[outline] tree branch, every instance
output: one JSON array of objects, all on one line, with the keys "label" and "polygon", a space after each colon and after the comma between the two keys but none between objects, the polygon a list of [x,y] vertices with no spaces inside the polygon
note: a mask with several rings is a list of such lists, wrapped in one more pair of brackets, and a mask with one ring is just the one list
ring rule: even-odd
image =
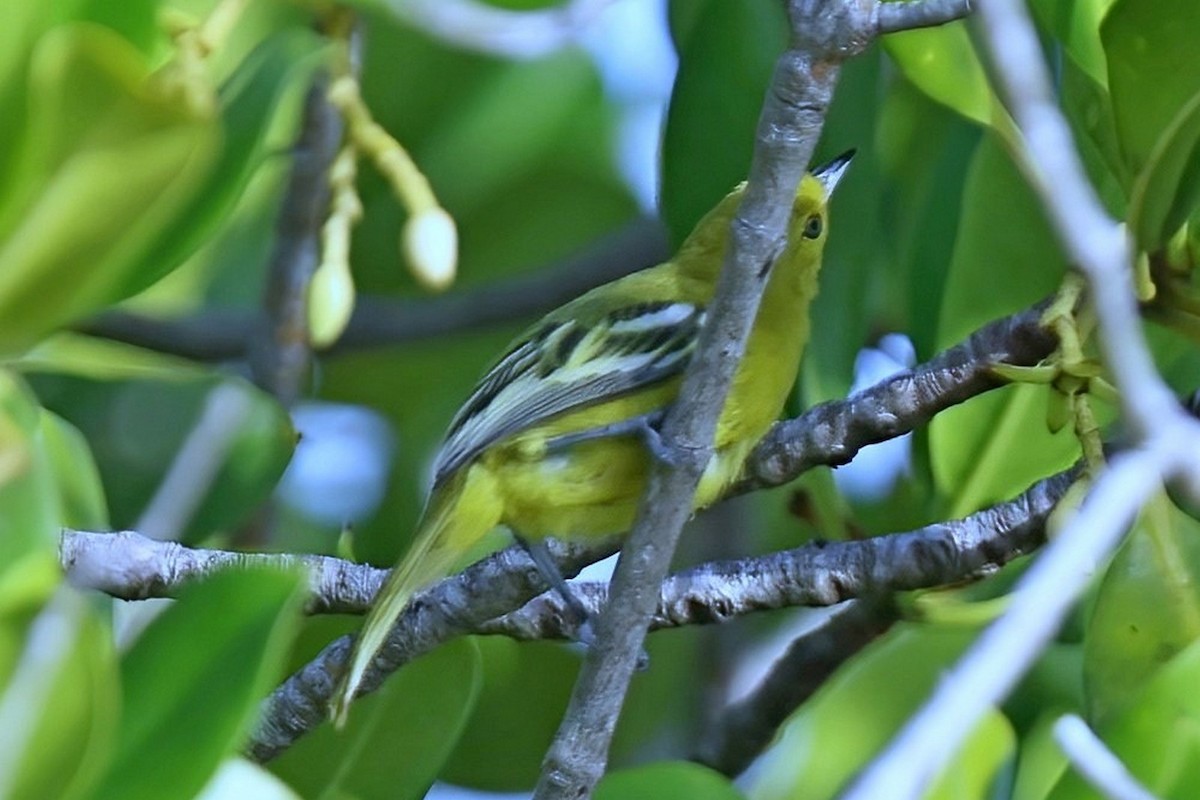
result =
[{"label": "tree branch", "polygon": [[[660,221],[643,216],[586,247],[578,253],[530,273],[489,283],[477,288],[429,297],[406,298],[360,297],[346,331],[329,353],[338,353],[399,344],[494,325],[544,313],[594,287],[669,258],[666,233]],[[210,309],[188,317],[161,319],[120,311],[105,312],[80,326],[82,332],[200,361],[220,361],[244,358],[254,322],[252,315],[239,311]]]},{"label": "tree branch", "polygon": [[1057,343],[1055,336],[1039,322],[1048,300],[1023,311],[995,321],[977,330],[966,340],[946,350],[925,363],[891,377],[844,400],[832,401],[813,406],[795,419],[777,423],[757,447],[747,463],[745,477],[733,489],[738,493],[758,488],[782,485],[816,465],[838,466],[849,462],[863,447],[893,438],[921,427],[941,411],[1006,383],[992,371],[998,365],[1032,366],[1051,354]]},{"label": "tree branch", "polygon": [[[1042,545],[1045,519],[1075,477],[1072,470],[1038,482],[1019,497],[959,521],[858,541],[813,543],[782,553],[701,565],[669,577],[661,586],[661,599],[651,621],[654,629],[717,622],[756,611],[800,605],[821,606],[888,592],[932,587],[980,577]],[[64,531],[59,558],[72,584],[126,599],[176,596],[181,587],[221,569],[268,565],[291,568],[299,564],[309,573],[310,595],[305,607],[309,613],[364,613],[386,576],[386,571],[329,557],[239,553],[198,549],[152,540],[133,532],[111,533]],[[467,633],[503,634],[518,639],[571,638],[575,633],[573,617],[556,593],[546,593],[542,577],[521,547],[510,547],[419,593],[400,619],[365,685],[370,692],[393,670],[446,641]],[[348,654],[350,637],[341,637],[265,700],[260,725],[248,749],[253,758],[267,761],[324,720],[334,680]],[[780,666],[747,704],[779,708],[808,696],[781,677],[786,666]],[[615,549],[615,542],[595,550],[552,543],[556,560],[568,576]],[[608,588],[601,583],[576,584],[577,594],[593,611],[604,607]],[[724,725],[748,727],[751,718],[746,710],[730,712]],[[783,718],[766,717],[755,730],[760,738]],[[806,659],[797,644],[794,655],[780,664],[797,664]],[[718,761],[733,770],[735,757],[726,753]],[[785,683],[793,686],[782,699],[777,694]],[[515,612],[505,612],[536,596]]]},{"label": "tree branch", "polygon": [[852,601],[818,627],[795,639],[757,687],[742,699],[725,707],[692,759],[731,777],[741,774],[774,739],[779,728],[802,703],[814,694],[837,669],[874,640],[888,631],[899,618],[898,610],[890,597]]},{"label": "tree branch", "polygon": [[307,379],[311,356],[307,318],[307,288],[319,261],[319,239],[321,224],[328,211],[330,192],[328,175],[342,138],[343,125],[340,115],[327,99],[328,77],[323,71],[318,73],[307,93],[300,132],[294,150],[292,169],[277,222],[277,235],[269,265],[261,318],[249,328],[248,342],[252,349],[251,365],[255,382],[289,408],[298,398]]}]

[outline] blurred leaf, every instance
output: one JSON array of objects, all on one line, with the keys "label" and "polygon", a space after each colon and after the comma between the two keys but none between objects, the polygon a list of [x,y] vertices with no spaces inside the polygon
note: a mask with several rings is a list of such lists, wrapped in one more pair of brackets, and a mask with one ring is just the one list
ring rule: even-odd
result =
[{"label": "blurred leaf", "polygon": [[121,666],[125,711],[116,757],[96,798],[115,797],[154,800],[194,797],[205,784],[221,762],[239,746],[255,716],[261,696],[279,679],[284,656],[296,626],[302,583],[295,574],[263,570],[230,570],[189,588],[143,633],[123,659]]},{"label": "blurred leaf", "polygon": [[1112,102],[1107,89],[1069,59],[1063,63],[1060,78],[1060,99],[1063,111],[1075,135],[1076,144],[1088,176],[1108,211],[1117,218],[1124,218],[1133,174],[1123,156],[1113,117]]},{"label": "blurred leaf", "polygon": [[30,93],[39,98],[28,118],[20,168],[0,196],[0,229],[6,241],[0,254],[0,346],[11,352],[27,346],[58,325],[139,291],[179,265],[231,210],[263,153],[263,143],[279,97],[299,66],[312,66],[317,38],[307,30],[288,30],[270,37],[240,68],[221,95],[219,117],[212,120],[192,111],[178,96],[163,91],[132,46],[107,27],[81,24],[52,31],[36,49],[30,75]]},{"label": "blurred leaf", "polygon": [[802,395],[806,404],[844,396],[852,381],[852,367],[857,351],[866,344],[879,318],[894,319],[894,312],[903,305],[903,293],[891,291],[890,277],[894,266],[880,257],[890,232],[883,228],[879,189],[882,179],[875,154],[869,146],[876,122],[872,100],[880,89],[882,56],[876,47],[845,64],[812,163],[816,166],[854,146],[858,148],[851,166],[839,184],[829,206],[829,240],[824,253],[818,297],[811,310],[813,334],[803,361]]},{"label": "blurred leaf", "polygon": [[377,692],[355,702],[347,727],[339,733],[326,723],[307,735],[270,765],[271,770],[305,798],[352,796],[364,800],[375,798],[423,798],[456,745],[474,707],[483,680],[480,653],[473,641],[466,637],[444,645],[400,670]]},{"label": "blurred leaf", "polygon": [[919,354],[935,352],[938,320],[961,212],[964,181],[979,138],[979,129],[928,97],[906,79],[892,81],[880,107],[874,140],[883,178],[874,187],[886,236],[877,237],[886,254],[888,273],[894,273],[895,295],[906,301],[906,313],[898,316],[895,324],[908,332]]},{"label": "blurred leaf", "polygon": [[10,363],[13,368],[25,373],[43,373],[69,375],[100,381],[141,379],[180,380],[204,378],[211,375],[211,371],[191,361],[116,341],[63,331],[47,338],[15,360]]},{"label": "blurred leaf", "polygon": [[56,545],[59,525],[57,492],[49,463],[39,439],[40,408],[26,386],[15,374],[0,368],[0,578],[11,565],[19,563],[24,556],[41,549],[51,552]]},{"label": "blurred leaf", "polygon": [[[504,187],[545,160],[547,151],[568,127],[572,118],[598,99],[599,85],[592,63],[578,52],[565,52],[539,61],[501,63],[463,102],[448,110],[419,152],[420,162],[442,202],[458,213],[468,214],[504,192]],[[469,171],[461,168],[463,153],[487,152],[489,157],[474,163]]]},{"label": "blurred leaf", "polygon": [[1072,59],[1085,73],[1102,86],[1107,86],[1107,64],[1100,36],[1101,22],[1114,0],[1032,0],[1030,6],[1042,28],[1052,34]]},{"label": "blurred leaf", "polygon": [[986,72],[969,36],[965,22],[959,21],[939,26],[893,33],[883,37],[884,47],[906,78],[932,98],[971,120],[992,130],[1011,147],[1015,145],[1018,136],[1015,125],[989,84]]},{"label": "blurred leaf", "polygon": [[217,132],[209,120],[198,118],[180,101],[155,93],[140,55],[123,38],[105,27],[79,24],[46,34],[33,55],[29,92],[38,99],[27,116],[26,147],[13,180],[0,195],[0,343],[0,348],[11,351],[28,345],[57,325],[117,298],[121,284],[134,279],[135,257],[145,241],[176,215],[208,169],[217,144]]},{"label": "blurred leaf", "polygon": [[1102,723],[1129,703],[1165,662],[1200,637],[1200,523],[1178,509],[1163,492],[1144,505],[1137,522],[1103,576],[1085,640],[1085,676],[1090,720]]},{"label": "blurred leaf", "polygon": [[119,702],[115,656],[109,630],[91,613],[82,598],[64,586],[34,621],[12,678],[0,699],[0,794],[7,798],[80,798],[95,785],[115,750]]},{"label": "blurred leaf", "polygon": [[20,168],[22,141],[27,131],[25,125],[29,100],[28,74],[30,65],[30,53],[46,31],[65,20],[73,18],[82,4],[81,0],[64,0],[54,3],[11,3],[5,10],[4,24],[0,28],[0,186],[10,187],[12,183],[12,171]]},{"label": "blurred leaf", "polygon": [[[148,372],[166,379],[90,380],[61,375],[30,375],[31,380],[45,405],[80,429],[90,445],[104,485],[112,524],[119,528],[132,526],[148,503],[202,413],[206,399],[222,377],[201,371],[188,372],[154,367]],[[249,410],[240,420],[233,441],[208,491],[181,536],[189,540],[231,528],[245,520],[274,489],[294,450],[297,436],[286,411],[271,396],[239,380],[238,385],[250,398]],[[120,345],[111,351],[100,347],[96,353],[116,357],[112,362],[95,364],[90,371],[100,375],[141,374],[148,363]]]},{"label": "blurred leaf", "polygon": [[112,29],[146,55],[153,53],[153,45],[166,39],[165,32],[159,27],[157,17],[159,6],[158,0],[125,0],[115,3],[108,0],[73,0],[79,7],[79,19],[100,24]]},{"label": "blurred leaf", "polygon": [[[1066,265],[1033,193],[993,137],[984,137],[976,150],[963,193],[963,208],[939,323],[938,350],[956,343],[985,323],[1029,305],[1055,290]],[[1035,480],[1067,466],[1076,458],[1078,444],[1069,428],[1051,436],[1046,427],[1046,386],[1016,386],[981,396],[938,415],[929,425],[929,450],[934,479],[939,489],[950,501],[948,516],[959,517],[991,503],[1014,496]]]},{"label": "blurred leaf", "polygon": [[51,412],[41,409],[40,428],[41,440],[56,481],[60,508],[59,519],[61,524],[70,527],[86,529],[105,529],[108,524],[107,508],[99,473],[87,442],[75,427]]},{"label": "blurred leaf", "polygon": [[[840,788],[880,750],[935,686],[945,668],[962,653],[976,633],[972,630],[925,625],[901,625],[837,672],[788,722],[776,744],[761,757],[751,795],[758,800],[771,800],[801,796],[810,800],[835,797]],[[950,770],[935,786],[933,797],[984,797],[1000,763],[1011,756],[1015,746],[1013,731],[1001,715],[994,710],[983,720],[950,763]]]},{"label": "blurred leaf", "polygon": [[1045,710],[1034,725],[1022,736],[1018,761],[1011,796],[1015,800],[1043,800],[1051,791],[1068,768],[1066,757],[1054,739],[1053,726],[1065,711],[1061,709]]},{"label": "blurred leaf", "polygon": [[484,637],[476,639],[482,658],[482,684],[474,712],[440,777],[445,780],[484,791],[523,791],[532,787],[540,774],[541,762],[560,721],[575,680],[580,658],[562,645],[547,642],[521,643],[495,637]]},{"label": "blurred leaf", "polygon": [[661,762],[609,772],[596,787],[595,800],[738,800],[745,797],[726,777],[706,767],[691,762],[675,761],[671,762]]},{"label": "blurred leaf", "polygon": [[1039,200],[994,137],[983,136],[971,162],[962,196],[962,211],[940,316],[938,349],[959,341],[981,325],[1036,302],[1057,289],[1067,263],[1046,220]]},{"label": "blurred leaf", "polygon": [[1079,445],[1070,426],[1051,435],[1046,424],[1048,386],[1014,385],[990,392],[942,412],[930,424],[928,442],[935,483],[947,500],[946,517],[956,519],[993,504],[1016,496],[1036,480],[1067,468],[1079,457]]},{"label": "blurred leaf", "polygon": [[1123,151],[1133,174],[1140,172],[1148,162],[1156,145],[1186,102],[1200,90],[1200,52],[1195,45],[1195,31],[1200,29],[1200,6],[1192,0],[1159,0],[1150,4],[1139,0],[1115,0],[1100,27],[1108,66],[1108,81],[1116,124]]},{"label": "blurred leaf", "polygon": [[[1200,692],[1195,691],[1200,679],[1200,642],[1193,642],[1163,665],[1145,684],[1141,692],[1127,706],[1108,721],[1097,725],[1097,731],[1104,742],[1132,773],[1157,797],[1167,800],[1191,800],[1200,784]],[[1069,769],[1050,795],[1051,800],[1085,800],[1095,797],[1095,789]]]},{"label": "blurred leaf", "polygon": [[219,92],[221,145],[207,171],[176,214],[155,228],[145,242],[134,267],[126,273],[130,277],[120,288],[117,298],[127,297],[145,288],[178,266],[205,241],[232,212],[254,172],[268,156],[267,135],[285,91],[309,75],[324,55],[319,36],[304,28],[288,28],[271,34],[246,57]]},{"label": "blurred leaf", "polygon": [[758,115],[774,62],[786,43],[786,22],[781,5],[764,0],[730,3],[720,0],[708,0],[694,17],[680,48],[680,61],[663,136],[661,207],[674,244],[680,244],[700,218],[747,176]]},{"label": "blurred leaf", "polygon": [[1197,92],[1180,110],[1158,140],[1133,188],[1129,212],[1129,224],[1142,251],[1153,252],[1161,248],[1196,209],[1200,196],[1200,92]]}]

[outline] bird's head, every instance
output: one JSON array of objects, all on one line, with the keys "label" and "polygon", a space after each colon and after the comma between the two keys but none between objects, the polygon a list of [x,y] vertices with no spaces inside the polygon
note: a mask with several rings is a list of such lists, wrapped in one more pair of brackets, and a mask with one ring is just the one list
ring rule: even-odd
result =
[{"label": "bird's head", "polygon": [[[827,206],[834,190],[847,170],[855,151],[850,150],[805,174],[799,183],[789,223],[786,248],[778,260],[789,264],[804,263],[818,263],[826,238]],[[686,270],[706,273],[701,277],[714,281],[721,265],[723,253],[728,241],[730,224],[740,204],[745,188],[745,183],[739,185],[699,222],[680,250],[679,259]]]}]

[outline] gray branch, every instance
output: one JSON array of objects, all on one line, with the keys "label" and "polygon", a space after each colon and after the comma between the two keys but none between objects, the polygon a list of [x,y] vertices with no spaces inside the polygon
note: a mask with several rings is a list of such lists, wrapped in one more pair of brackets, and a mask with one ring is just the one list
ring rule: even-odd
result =
[{"label": "gray branch", "polygon": [[[664,583],[651,626],[656,629],[718,622],[757,611],[798,605],[825,606],[856,598],[959,582],[985,575],[1042,544],[1045,518],[1073,480],[1072,471],[1039,482],[1017,498],[961,520],[861,541],[818,543],[771,555],[701,565],[671,576]],[[251,566],[302,567],[309,575],[310,596],[305,608],[311,613],[364,613],[387,572],[329,557],[240,553],[198,549],[152,540],[133,532],[103,533],[64,531],[59,556],[71,583],[125,599],[176,596],[182,587],[222,569]],[[546,593],[542,577],[522,548],[513,547],[498,553],[420,593],[398,623],[363,687],[370,692],[393,670],[450,639],[468,633],[500,634],[523,640],[571,638],[575,633],[571,616],[556,593]],[[349,636],[336,640],[265,700],[261,722],[247,750],[255,759],[267,761],[324,720],[334,680],[349,652]],[[820,684],[815,672],[808,677],[810,689],[782,679],[778,670],[748,702],[753,706],[796,704]],[[767,715],[753,728],[748,705],[742,704],[721,723],[737,738],[744,758],[751,728],[763,743],[782,717]],[[552,543],[556,560],[567,575],[614,550],[615,543],[594,550]],[[603,607],[608,595],[603,584],[576,584],[578,596],[594,611]],[[823,648],[820,661],[832,665],[854,640],[839,639],[841,650]],[[739,756],[717,749],[714,763],[733,771]],[[808,643],[783,663],[812,658]],[[783,699],[777,696],[786,683],[793,684]],[[504,613],[533,597],[521,609]]]},{"label": "gray branch", "polygon": [[318,73],[307,93],[299,135],[294,148],[292,168],[277,221],[275,242],[269,265],[261,317],[249,331],[249,344],[253,348],[251,366],[255,382],[289,407],[298,399],[307,381],[311,355],[307,319],[307,287],[318,264],[320,227],[328,211],[330,192],[328,175],[342,138],[343,126],[340,115],[327,99],[328,75],[323,71]]},{"label": "gray branch", "polygon": [[1005,383],[992,372],[1000,364],[1031,366],[1052,354],[1057,343],[1054,335],[1039,323],[1046,301],[982,327],[964,341],[940,353],[930,361],[896,375],[844,400],[822,403],[807,410],[797,418],[776,424],[755,450],[747,464],[745,478],[734,488],[737,492],[789,482],[815,465],[837,466],[848,463],[865,446],[891,439],[922,426],[943,410]]},{"label": "gray branch", "polygon": [[[547,312],[594,287],[669,258],[666,232],[660,221],[641,216],[571,256],[522,275],[493,282],[480,287],[430,297],[390,298],[369,295],[359,298],[346,331],[329,352],[340,353],[434,338],[447,334],[474,330]],[[243,311],[209,309],[191,316],[163,319],[122,311],[107,311],[80,326],[82,332],[200,361],[223,361],[243,358],[256,321],[252,314]]]}]

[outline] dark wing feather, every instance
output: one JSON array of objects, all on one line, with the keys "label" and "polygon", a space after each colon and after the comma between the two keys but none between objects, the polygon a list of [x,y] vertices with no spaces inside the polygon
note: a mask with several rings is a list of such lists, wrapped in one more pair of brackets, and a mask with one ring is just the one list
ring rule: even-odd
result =
[{"label": "dark wing feather", "polygon": [[559,414],[604,401],[681,373],[691,356],[704,316],[704,308],[689,303],[665,301],[639,303],[606,312],[589,324],[574,318],[548,319],[512,347],[484,377],[456,415],[435,462],[435,487],[488,447],[506,437],[539,424]]}]

